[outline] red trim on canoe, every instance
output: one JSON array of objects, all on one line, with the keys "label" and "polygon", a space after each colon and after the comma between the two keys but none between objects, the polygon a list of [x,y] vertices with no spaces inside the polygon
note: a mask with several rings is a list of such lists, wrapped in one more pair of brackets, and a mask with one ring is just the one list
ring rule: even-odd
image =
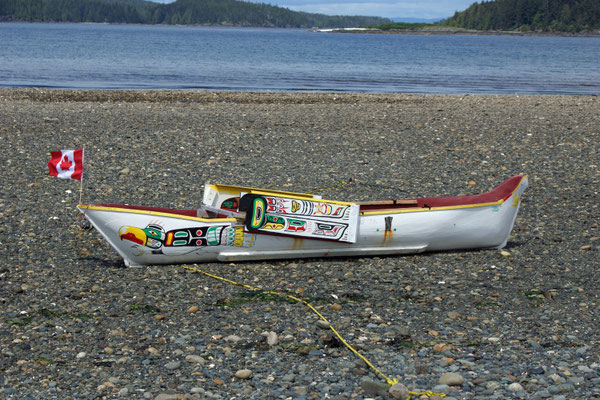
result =
[{"label": "red trim on canoe", "polygon": [[409,208],[446,207],[455,206],[470,205],[496,202],[501,200],[506,201],[518,187],[524,177],[523,175],[517,175],[508,179],[491,191],[481,194],[465,196],[417,198],[417,204],[415,205],[364,205],[359,209],[362,211],[374,211],[380,209]]}]

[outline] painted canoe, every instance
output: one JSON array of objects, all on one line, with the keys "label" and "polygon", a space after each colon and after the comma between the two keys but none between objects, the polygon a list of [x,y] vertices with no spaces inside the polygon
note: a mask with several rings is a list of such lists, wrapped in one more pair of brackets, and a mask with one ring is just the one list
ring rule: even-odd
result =
[{"label": "painted canoe", "polygon": [[197,209],[175,209],[117,204],[81,204],[77,207],[123,259],[127,266],[163,264],[241,261],[314,257],[391,255],[462,249],[501,248],[506,245],[517,215],[522,195],[528,185],[527,176],[517,175],[508,179],[491,191],[477,195],[378,201],[360,203],[325,200],[316,195],[224,185],[206,185],[202,205]]}]

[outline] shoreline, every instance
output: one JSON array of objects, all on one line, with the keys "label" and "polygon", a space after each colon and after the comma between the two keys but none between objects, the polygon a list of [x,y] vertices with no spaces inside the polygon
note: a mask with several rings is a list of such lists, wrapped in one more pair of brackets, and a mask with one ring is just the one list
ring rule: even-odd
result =
[{"label": "shoreline", "polygon": [[0,99],[11,100],[28,100],[38,102],[82,102],[86,101],[109,102],[119,101],[130,102],[178,102],[187,103],[238,102],[296,104],[301,103],[312,104],[326,102],[334,102],[340,104],[360,102],[402,102],[412,98],[439,98],[460,99],[472,97],[477,98],[557,98],[566,97],[597,98],[596,94],[515,94],[501,93],[497,94],[479,93],[448,94],[406,93],[340,92],[273,92],[220,90],[187,89],[183,90],[171,89],[69,89],[25,88],[0,88]]},{"label": "shoreline", "polygon": [[543,37],[600,37],[600,31],[596,32],[573,33],[567,32],[531,32],[509,31],[485,31],[462,29],[430,29],[426,28],[416,29],[394,29],[386,30],[362,28],[353,28],[337,29],[332,29],[316,30],[314,31],[326,33],[353,33],[376,34],[394,34],[417,35],[449,35],[447,36],[460,35],[489,36],[520,36]]},{"label": "shoreline", "polygon": [[72,22],[64,21],[60,22],[50,21],[46,22],[38,21],[0,21],[0,24],[5,23],[21,23],[44,24],[75,24],[98,25],[125,25],[170,26],[183,27],[187,26],[194,27],[214,27],[237,28],[253,28],[276,29],[303,29],[309,32],[328,33],[357,33],[380,34],[412,34],[435,35],[458,35],[505,36],[529,36],[552,37],[600,37],[600,30],[588,32],[539,32],[529,31],[525,32],[517,31],[499,31],[495,30],[485,31],[458,28],[454,29],[443,28],[439,29],[426,28],[412,29],[393,29],[387,30],[364,28],[296,28],[243,25],[229,25],[223,24],[219,25],[201,24],[180,25],[178,24],[147,24],[96,22]]}]

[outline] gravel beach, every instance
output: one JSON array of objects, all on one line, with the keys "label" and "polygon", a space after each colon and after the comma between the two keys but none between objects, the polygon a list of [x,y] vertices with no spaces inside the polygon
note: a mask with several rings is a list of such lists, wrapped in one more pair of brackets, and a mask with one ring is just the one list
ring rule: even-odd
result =
[{"label": "gravel beach", "polygon": [[387,377],[396,378],[411,391],[444,393],[447,399],[600,399],[599,187],[600,97],[591,96],[501,96],[389,94],[257,93],[190,91],[67,91],[0,88],[0,131],[3,170],[0,186],[1,250],[0,275],[0,399],[342,399],[391,398],[386,381],[335,339],[306,307],[272,295],[254,293],[185,269],[181,265],[128,268],[94,229],[81,229],[78,212],[79,182],[49,177],[47,165],[52,150],[86,147],[82,202],[123,203],[170,207],[198,207],[206,181],[322,194],[324,198],[353,201],[408,197],[474,194],[492,189],[511,175],[526,173],[530,180],[507,248],[393,257],[319,259],[198,265],[205,271],[257,287],[280,290],[308,300],[331,322],[338,332]]}]

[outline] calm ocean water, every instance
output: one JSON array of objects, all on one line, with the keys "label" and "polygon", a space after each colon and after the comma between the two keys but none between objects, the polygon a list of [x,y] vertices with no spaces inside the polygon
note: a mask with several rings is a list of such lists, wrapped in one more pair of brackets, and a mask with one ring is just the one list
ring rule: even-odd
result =
[{"label": "calm ocean water", "polygon": [[564,37],[525,37],[448,35],[390,35],[318,33],[291,29],[236,28],[127,25],[0,23],[0,87],[37,87],[90,89],[209,89],[275,91],[326,91],[444,93],[600,94],[600,38]]}]

